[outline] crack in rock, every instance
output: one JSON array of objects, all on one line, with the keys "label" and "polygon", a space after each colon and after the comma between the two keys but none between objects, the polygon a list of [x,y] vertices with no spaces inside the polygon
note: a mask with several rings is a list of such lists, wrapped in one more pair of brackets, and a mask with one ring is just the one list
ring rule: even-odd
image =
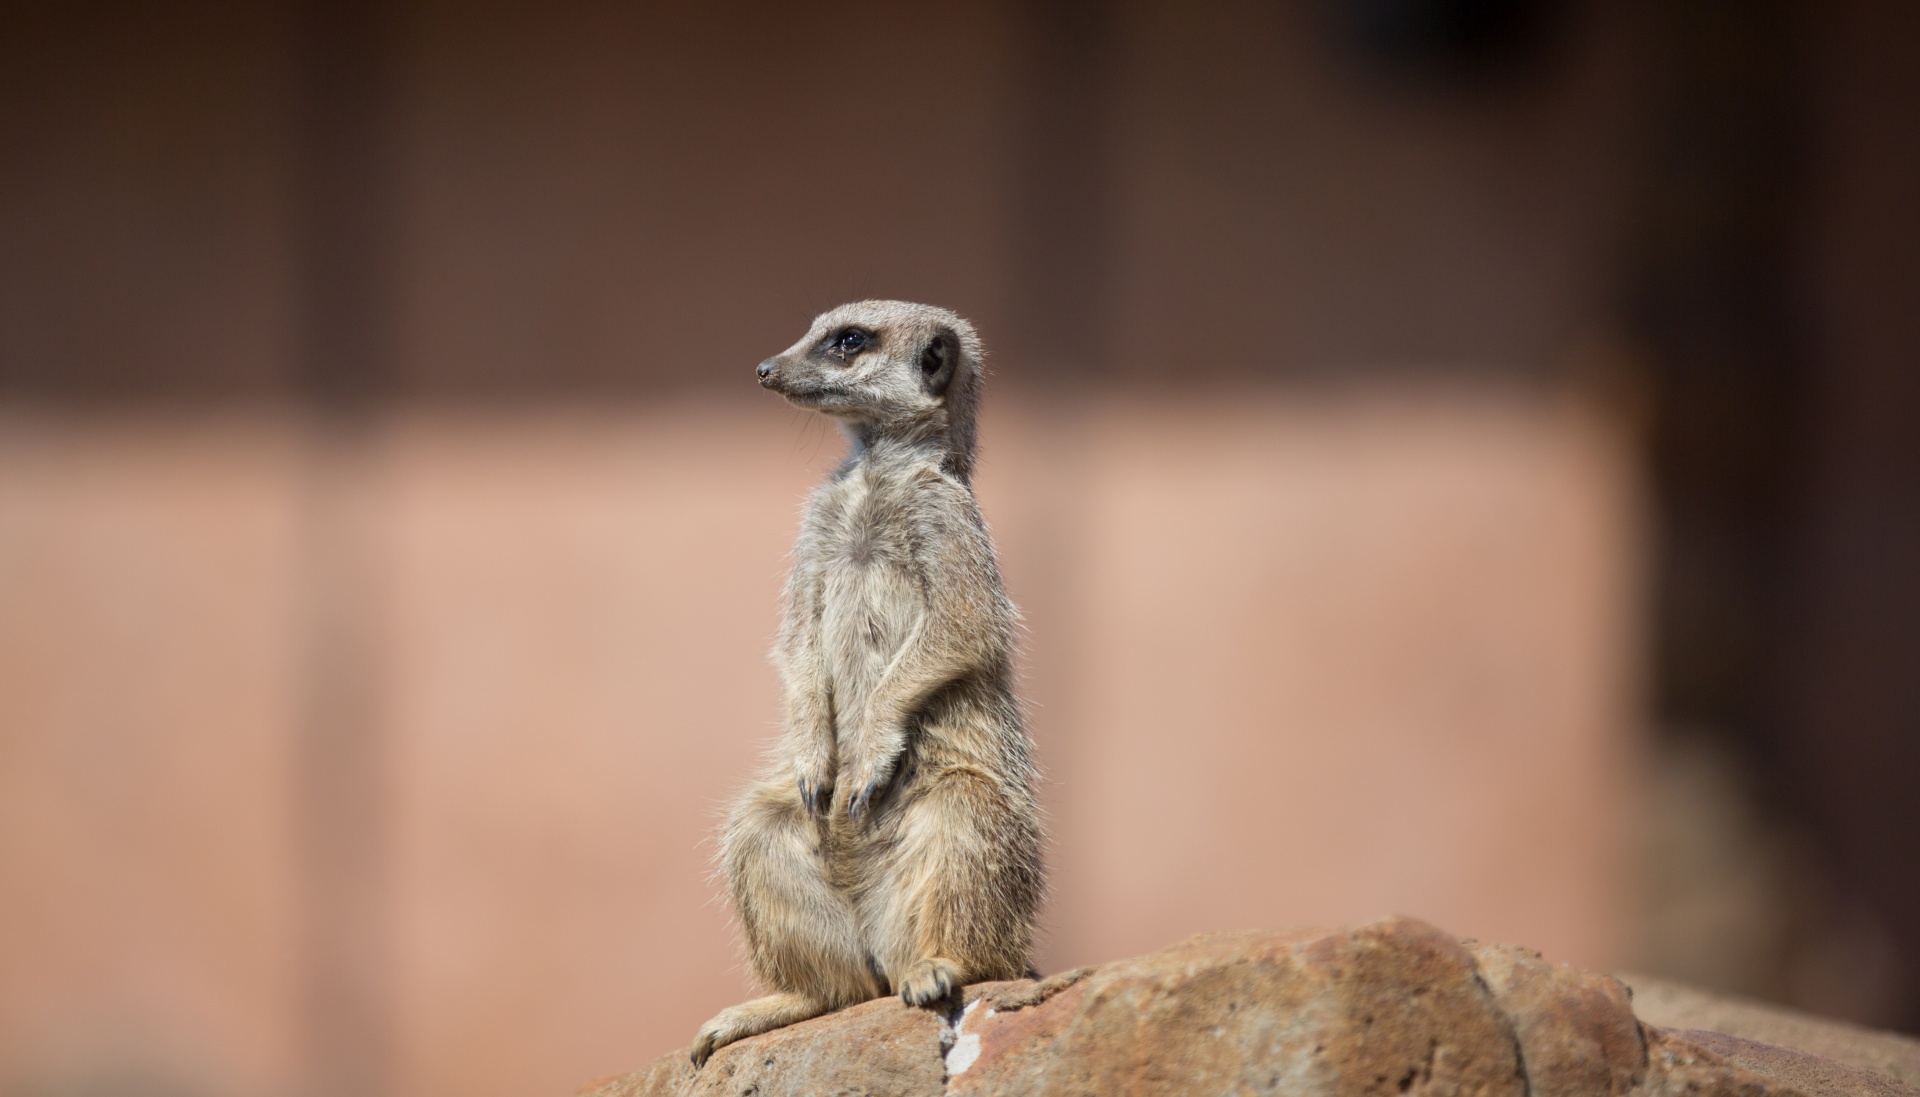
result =
[{"label": "crack in rock", "polygon": [[[964,1073],[977,1061],[981,1053],[981,1038],[979,1034],[963,1032],[966,1019],[982,1006],[982,1000],[977,999],[966,1005],[942,1030],[941,1043],[945,1053],[946,1080]],[[990,1017],[994,1015],[995,1009],[987,1008],[985,1016]]]}]

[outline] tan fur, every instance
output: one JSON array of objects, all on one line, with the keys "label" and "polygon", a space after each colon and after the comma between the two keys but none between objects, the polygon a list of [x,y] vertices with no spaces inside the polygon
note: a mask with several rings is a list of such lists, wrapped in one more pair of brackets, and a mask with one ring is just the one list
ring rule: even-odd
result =
[{"label": "tan fur", "polygon": [[[1034,766],[1012,686],[1011,655],[1015,611],[1003,593],[993,549],[970,486],[983,348],[969,324],[947,310],[901,302],[871,301],[845,305],[817,318],[804,339],[759,367],[762,385],[841,421],[852,443],[847,460],[811,497],[796,549],[776,661],[786,688],[786,733],[773,766],[735,804],[720,836],[720,863],[748,942],[755,973],[777,993],[723,1011],[700,1029],[691,1052],[697,1064],[728,1043],[893,991],[916,1007],[944,1002],[968,981],[1018,978],[1028,972],[1032,927],[1042,888]],[[845,337],[851,329],[871,339],[856,349]]]}]

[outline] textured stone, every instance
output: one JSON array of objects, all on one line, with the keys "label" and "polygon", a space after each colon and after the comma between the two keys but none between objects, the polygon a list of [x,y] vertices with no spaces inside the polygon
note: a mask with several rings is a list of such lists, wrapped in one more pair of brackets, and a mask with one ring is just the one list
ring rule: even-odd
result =
[{"label": "textured stone", "polygon": [[667,1054],[643,1070],[591,1090],[592,1097],[662,1097],[669,1094],[691,1097],[829,1097],[912,1097],[944,1091],[943,1039],[947,1025],[942,1017],[926,1010],[910,1008],[891,996],[864,1003],[832,1015],[793,1025],[721,1049],[697,1072],[684,1051]]},{"label": "textured stone", "polygon": [[1671,1033],[1642,1026],[1647,1048],[1647,1073],[1637,1093],[1650,1097],[1806,1097],[1790,1085],[1745,1071],[1714,1054]]},{"label": "textured stone", "polygon": [[1896,1081],[1807,1055],[1719,1036],[1652,1028],[1635,1017],[1626,987],[1614,978],[1547,963],[1528,950],[1458,940],[1416,920],[1396,918],[1346,929],[1208,934],[1154,953],[1048,978],[972,985],[951,1015],[904,1007],[896,998],[883,999],[729,1046],[696,1073],[681,1052],[591,1090],[592,1097],[842,1094],[1031,1097],[1038,1095],[1263,1094],[1333,1097],[1920,1097]]},{"label": "textured stone", "polygon": [[1646,1055],[1640,1026],[1632,1010],[1630,992],[1615,978],[1544,962],[1537,953],[1511,946],[1470,944],[1480,975],[1514,1026],[1531,1087],[1537,1093],[1620,1095],[1633,1090],[1645,1077]]},{"label": "textured stone", "polygon": [[1912,1097],[1914,1090],[1885,1076],[1806,1052],[1770,1045],[1715,1032],[1688,1030],[1669,1034],[1713,1053],[1729,1064],[1793,1087],[1809,1097]]},{"label": "textured stone", "polygon": [[1758,1043],[1794,1049],[1894,1079],[1910,1087],[1920,1086],[1920,1038],[1885,1032],[1730,995],[1715,994],[1648,976],[1630,973],[1621,977],[1632,989],[1636,1014],[1651,1025],[1680,1030],[1707,1030]]},{"label": "textured stone", "polygon": [[[1512,1030],[1473,975],[1473,958],[1457,941],[1422,924],[1395,920],[1346,933],[1224,934],[1205,936],[1147,956],[1103,966],[1065,992],[1010,1017],[983,1009],[977,1022],[960,1024],[963,1037],[977,1027],[983,1049],[979,1063],[952,1079],[954,1092],[1093,1094],[1171,1092],[1293,1092],[1338,1095],[1445,1094],[1463,1097],[1520,1097],[1524,1093]],[[1008,1027],[1026,1054],[1003,1053]],[[1045,1054],[1033,1055],[1037,1035],[1054,1032]]]}]

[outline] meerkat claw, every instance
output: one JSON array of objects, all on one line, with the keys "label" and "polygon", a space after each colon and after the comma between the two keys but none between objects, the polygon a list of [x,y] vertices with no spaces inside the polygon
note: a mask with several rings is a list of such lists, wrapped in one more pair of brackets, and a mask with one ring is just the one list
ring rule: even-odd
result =
[{"label": "meerkat claw", "polygon": [[822,791],[820,786],[804,779],[799,779],[796,784],[804,807],[810,816],[820,814],[822,807]]},{"label": "meerkat claw", "polygon": [[849,801],[848,808],[849,819],[857,820],[868,806],[874,793],[877,788],[877,784],[870,784],[858,791]]},{"label": "meerkat claw", "polygon": [[915,964],[902,978],[899,996],[906,1005],[913,1007],[924,1007],[950,999],[959,984],[959,973],[951,963],[939,960],[924,960]]}]

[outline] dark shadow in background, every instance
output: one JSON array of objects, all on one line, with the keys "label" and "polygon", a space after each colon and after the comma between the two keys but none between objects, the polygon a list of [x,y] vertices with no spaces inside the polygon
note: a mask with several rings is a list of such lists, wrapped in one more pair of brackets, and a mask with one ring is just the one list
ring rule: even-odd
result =
[{"label": "dark shadow in background", "polygon": [[1015,123],[1018,143],[1016,303],[1012,321],[1029,357],[1047,363],[1062,385],[1084,377],[1106,358],[1108,281],[1106,273],[1113,245],[1111,114],[1114,90],[1112,6],[1102,0],[1031,0],[1024,9],[1024,107]]},{"label": "dark shadow in background", "polygon": [[396,356],[398,152],[394,113],[400,68],[398,13],[377,0],[304,0],[295,10],[294,158],[299,296],[294,394],[311,409],[312,443],[305,504],[306,700],[299,754],[297,824],[304,860],[302,900],[308,1083],[319,1097],[393,1093],[395,1011],[393,891],[389,877],[391,749],[380,729],[379,564],[370,462],[380,401],[392,395]]},{"label": "dark shadow in background", "polygon": [[1649,353],[1657,416],[1651,451],[1660,511],[1656,621],[1658,708],[1666,734],[1707,738],[1754,764],[1763,803],[1812,837],[1816,863],[1787,867],[1790,935],[1773,971],[1754,974],[1756,992],[1920,1028],[1915,982],[1920,946],[1920,814],[1912,791],[1920,768],[1920,402],[1915,321],[1920,161],[1899,134],[1920,119],[1920,86],[1911,64],[1920,29],[1911,12],[1890,4],[1807,5],[1774,0],[1736,7],[1684,1],[1662,11],[1662,37],[1671,56],[1621,310]]}]

